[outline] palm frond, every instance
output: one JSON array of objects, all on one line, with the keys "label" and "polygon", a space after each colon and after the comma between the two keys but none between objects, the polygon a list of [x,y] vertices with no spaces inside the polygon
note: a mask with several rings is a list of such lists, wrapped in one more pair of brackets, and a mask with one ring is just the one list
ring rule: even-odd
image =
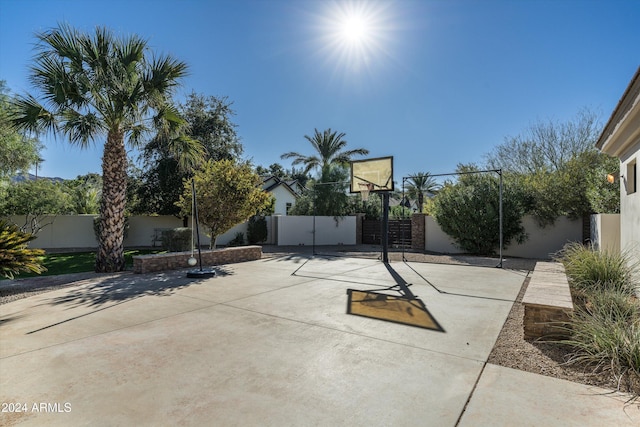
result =
[{"label": "palm frond", "polygon": [[106,133],[101,121],[93,112],[83,114],[75,110],[68,108],[63,113],[64,120],[61,126],[62,132],[68,137],[70,142],[77,144],[84,148],[88,146],[90,141],[94,139],[99,133]]},{"label": "palm frond", "polygon": [[187,64],[167,56],[161,57],[154,57],[148,70],[145,74],[143,81],[145,92],[149,94],[152,99],[156,100],[159,98],[164,99],[175,86],[177,86],[179,80],[187,75]]},{"label": "palm frond", "polygon": [[184,171],[189,171],[195,169],[203,163],[206,155],[206,150],[201,142],[182,134],[181,136],[167,141],[167,147],[177,160],[180,169]]},{"label": "palm frond", "polygon": [[47,110],[31,95],[22,96],[18,94],[12,102],[14,107],[9,117],[11,124],[17,129],[35,133],[50,131],[57,132],[57,125],[54,114]]}]

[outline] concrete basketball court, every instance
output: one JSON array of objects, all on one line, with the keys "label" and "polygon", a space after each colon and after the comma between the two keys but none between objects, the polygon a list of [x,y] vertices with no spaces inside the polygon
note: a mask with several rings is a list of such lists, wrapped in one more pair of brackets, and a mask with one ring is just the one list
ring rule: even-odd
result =
[{"label": "concrete basketball court", "polygon": [[[26,413],[0,413],[0,425],[74,425],[359,426],[435,426],[640,425],[638,405],[624,405],[624,397],[591,387],[487,364],[487,359],[527,272],[495,268],[392,262],[389,266],[372,259],[291,255],[220,267],[220,276],[200,281],[186,278],[184,271],[139,275],[127,274],[100,276],[74,286],[30,297],[0,306],[0,401],[26,404]],[[348,289],[377,290],[397,284],[400,280],[412,284],[411,291],[420,298],[443,331],[430,330],[346,314]]]}]

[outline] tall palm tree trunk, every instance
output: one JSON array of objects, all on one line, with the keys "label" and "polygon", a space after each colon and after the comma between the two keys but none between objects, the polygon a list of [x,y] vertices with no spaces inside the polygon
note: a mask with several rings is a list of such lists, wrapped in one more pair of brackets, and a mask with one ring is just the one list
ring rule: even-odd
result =
[{"label": "tall palm tree trunk", "polygon": [[124,142],[124,134],[120,131],[110,131],[104,148],[102,164],[103,176],[103,188],[100,213],[100,221],[99,232],[100,236],[95,268],[96,272],[111,272],[122,271],[125,267],[123,242],[124,238],[126,193],[126,175],[127,157]]}]

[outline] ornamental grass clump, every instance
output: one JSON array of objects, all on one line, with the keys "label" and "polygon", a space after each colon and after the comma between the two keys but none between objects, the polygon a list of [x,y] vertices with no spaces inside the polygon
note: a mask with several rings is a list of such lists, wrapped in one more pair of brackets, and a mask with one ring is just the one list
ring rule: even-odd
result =
[{"label": "ornamental grass clump", "polygon": [[575,301],[575,309],[568,326],[571,332],[571,338],[561,341],[572,349],[567,363],[579,363],[590,367],[597,373],[607,372],[615,378],[619,386],[624,383],[626,390],[640,397],[640,301],[635,294],[638,284],[634,277],[637,265],[631,262],[628,253],[615,253],[607,251],[600,251],[578,244],[569,244],[562,250],[558,259],[563,263]]},{"label": "ornamental grass clump", "polygon": [[634,280],[634,273],[638,267],[637,263],[632,263],[628,252],[618,253],[606,250],[602,251],[577,243],[570,243],[558,254],[557,259],[563,264],[573,290],[581,292],[589,292],[590,290],[603,289],[618,290],[625,294],[633,294],[637,285]]},{"label": "ornamental grass clump", "polygon": [[593,368],[594,372],[608,372],[615,377],[618,383],[626,381],[628,390],[640,395],[640,310],[637,302],[622,303],[617,299],[600,301],[601,305],[593,303],[591,308],[581,307],[577,308],[570,323],[572,332],[571,338],[562,342],[568,345],[574,350],[569,356],[568,363],[574,363],[583,364]]}]

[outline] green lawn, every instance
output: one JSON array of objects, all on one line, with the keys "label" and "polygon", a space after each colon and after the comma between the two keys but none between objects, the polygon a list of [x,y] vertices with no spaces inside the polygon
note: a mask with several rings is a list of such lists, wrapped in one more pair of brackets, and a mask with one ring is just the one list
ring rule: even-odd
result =
[{"label": "green lawn", "polygon": [[[43,264],[48,270],[41,274],[25,273],[15,276],[15,278],[21,278],[43,276],[65,274],[83,272],[90,272],[94,270],[95,258],[96,252],[75,252],[73,253],[47,253],[43,258]],[[125,260],[127,268],[133,267],[133,256],[138,255],[154,253],[164,253],[167,251],[155,250],[125,250]]]}]

